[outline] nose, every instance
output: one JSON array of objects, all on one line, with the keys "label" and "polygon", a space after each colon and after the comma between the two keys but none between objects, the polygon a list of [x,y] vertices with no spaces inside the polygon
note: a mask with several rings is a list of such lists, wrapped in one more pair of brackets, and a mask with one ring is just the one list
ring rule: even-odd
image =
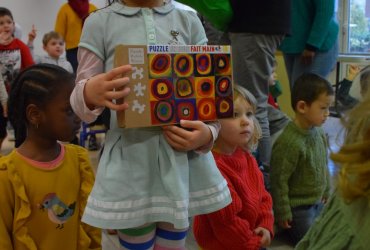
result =
[{"label": "nose", "polygon": [[243,115],[241,119],[241,124],[245,126],[249,125],[250,121],[250,119],[247,115]]}]

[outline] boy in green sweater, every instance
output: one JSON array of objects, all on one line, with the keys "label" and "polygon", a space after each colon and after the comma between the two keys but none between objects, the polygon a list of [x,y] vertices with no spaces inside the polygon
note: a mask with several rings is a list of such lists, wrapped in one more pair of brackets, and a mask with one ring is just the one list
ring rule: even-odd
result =
[{"label": "boy in green sweater", "polygon": [[329,195],[330,188],[328,167],[327,148],[327,143],[325,135],[323,131],[320,127],[325,121],[329,115],[329,107],[332,103],[334,99],[334,92],[330,83],[326,80],[314,74],[304,74],[296,80],[291,95],[291,101],[295,114],[294,120],[289,123],[276,141],[273,147],[271,162],[271,190],[273,199],[275,220],[281,228],[286,229],[293,243],[297,243],[306,233],[316,217],[320,212]]}]

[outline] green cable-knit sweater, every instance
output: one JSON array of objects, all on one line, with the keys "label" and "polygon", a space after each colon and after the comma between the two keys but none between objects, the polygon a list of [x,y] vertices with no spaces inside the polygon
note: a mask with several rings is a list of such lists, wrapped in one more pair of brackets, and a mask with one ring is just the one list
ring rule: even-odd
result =
[{"label": "green cable-knit sweater", "polygon": [[271,189],[273,200],[273,204],[275,219],[279,221],[292,220],[291,208],[303,205],[312,205],[329,196],[330,186],[330,178],[328,170],[327,145],[325,134],[322,129],[317,127],[307,130],[302,129],[296,126],[294,122],[290,122],[276,141],[273,147],[271,162]]}]

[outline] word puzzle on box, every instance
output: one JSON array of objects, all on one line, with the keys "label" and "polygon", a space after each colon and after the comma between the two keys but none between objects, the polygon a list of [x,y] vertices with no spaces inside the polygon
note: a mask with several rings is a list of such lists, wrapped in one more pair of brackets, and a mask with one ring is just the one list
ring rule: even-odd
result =
[{"label": "word puzzle on box", "polygon": [[[131,92],[125,99],[129,106],[127,110],[117,112],[118,126],[127,128],[138,127],[158,126],[178,123],[182,119],[190,120],[213,121],[219,119],[233,117],[233,98],[231,52],[230,46],[188,45],[184,46],[162,45],[118,45],[115,52],[115,67],[126,64],[132,65],[132,71],[129,76]],[[124,100],[116,100],[120,103]]]}]

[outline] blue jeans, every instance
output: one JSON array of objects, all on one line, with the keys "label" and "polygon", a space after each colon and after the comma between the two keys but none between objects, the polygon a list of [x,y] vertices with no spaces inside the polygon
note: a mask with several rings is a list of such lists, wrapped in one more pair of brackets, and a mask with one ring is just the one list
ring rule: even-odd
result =
[{"label": "blue jeans", "polygon": [[326,79],[330,73],[334,68],[336,64],[338,53],[338,43],[336,42],[333,47],[329,50],[325,52],[316,52],[315,57],[314,55],[313,61],[310,65],[306,65],[301,63],[301,53],[297,54],[288,54],[284,53],[284,58],[286,69],[288,76],[291,90],[293,86],[298,77],[305,73],[313,73],[318,75]]},{"label": "blue jeans", "polygon": [[300,206],[293,208],[292,209],[292,219],[291,228],[287,230],[290,237],[294,244],[297,244],[303,237],[307,232],[313,223],[316,218],[320,213],[323,207],[323,203],[320,202],[313,205],[308,205]]}]

